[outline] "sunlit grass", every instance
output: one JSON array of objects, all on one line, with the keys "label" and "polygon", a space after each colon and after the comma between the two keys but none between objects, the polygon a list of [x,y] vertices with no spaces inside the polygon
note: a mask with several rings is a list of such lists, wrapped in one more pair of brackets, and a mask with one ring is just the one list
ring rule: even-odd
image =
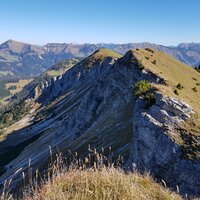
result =
[{"label": "sunlit grass", "polygon": [[[99,154],[94,148],[93,150],[89,148],[89,152],[87,156],[81,159],[77,157],[77,153],[70,153],[70,162],[69,166],[64,158],[61,154],[56,156],[56,161],[51,165],[47,171],[47,178],[37,182],[38,172],[34,173],[36,177],[33,177],[28,174],[29,182],[23,189],[23,193],[20,197],[20,199],[27,200],[133,200],[131,199],[139,200],[146,199],[150,200],[153,199],[172,200],[170,199],[178,200],[182,199],[179,195],[173,192],[157,183],[155,183],[152,177],[148,174],[141,175],[135,171],[125,173],[124,169],[122,171],[123,157],[119,156],[113,163],[111,156],[111,148],[110,146],[108,156],[103,155],[104,149]],[[15,199],[11,193],[9,188],[4,188],[4,193],[1,200]],[[25,175],[22,171],[22,176],[25,183]],[[5,185],[10,185],[9,180]],[[50,155],[52,153],[50,148]]]}]

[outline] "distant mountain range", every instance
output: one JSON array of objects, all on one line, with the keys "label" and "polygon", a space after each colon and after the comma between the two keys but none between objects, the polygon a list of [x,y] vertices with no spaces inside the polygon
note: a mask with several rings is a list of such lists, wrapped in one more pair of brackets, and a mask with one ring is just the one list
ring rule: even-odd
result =
[{"label": "distant mountain range", "polygon": [[174,47],[170,46],[170,47],[148,43],[139,43],[117,44],[107,44],[103,43],[95,44],[76,44],[72,43],[68,44],[64,43],[49,43],[43,46],[34,45],[16,41],[12,40],[8,40],[0,45],[0,76],[1,80],[6,79],[14,78],[18,78],[34,77],[40,74],[53,65],[65,59],[72,58],[82,57],[86,57],[95,51],[99,48],[103,47],[108,48],[117,52],[124,55],[127,51],[131,49],[142,48],[154,48],[160,51],[164,51],[164,52],[185,63],[192,66],[196,66],[200,64],[200,43],[183,43],[179,45]]}]

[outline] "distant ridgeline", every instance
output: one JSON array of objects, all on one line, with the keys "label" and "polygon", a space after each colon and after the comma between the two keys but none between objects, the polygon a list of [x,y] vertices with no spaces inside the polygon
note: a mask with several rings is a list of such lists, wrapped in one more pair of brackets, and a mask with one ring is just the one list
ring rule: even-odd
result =
[{"label": "distant ridgeline", "polygon": [[170,47],[148,43],[138,43],[116,44],[107,44],[103,43],[97,44],[82,44],[50,43],[43,46],[34,45],[15,41],[13,40],[8,40],[0,45],[0,79],[9,79],[13,77],[16,77],[21,79],[32,78],[40,74],[48,69],[55,64],[65,59],[82,57],[83,58],[88,56],[97,50],[97,49],[102,47],[111,49],[123,55],[130,49],[143,48],[153,48],[165,52],[170,55],[186,64],[197,67],[200,63],[200,43],[184,43],[174,47]]}]

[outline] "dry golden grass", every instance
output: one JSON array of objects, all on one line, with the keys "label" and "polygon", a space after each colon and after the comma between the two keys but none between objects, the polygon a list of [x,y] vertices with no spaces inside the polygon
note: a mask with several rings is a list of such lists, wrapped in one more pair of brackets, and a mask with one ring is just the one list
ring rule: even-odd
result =
[{"label": "dry golden grass", "polygon": [[[144,67],[146,69],[152,72],[166,81],[167,85],[167,86],[157,84],[157,88],[161,89],[164,94],[171,96],[173,96],[179,99],[183,100],[193,107],[194,111],[200,115],[200,108],[199,104],[200,94],[200,86],[198,86],[198,83],[200,83],[200,73],[199,73],[194,69],[193,68],[182,63],[168,55],[162,52],[159,52],[153,49],[147,50],[149,49],[141,49],[137,50],[134,50],[133,53],[134,55],[137,59]],[[179,90],[178,89],[179,95],[175,95],[174,91],[179,83],[183,86],[183,89]],[[198,92],[194,92],[192,88],[193,88],[196,87]]]},{"label": "dry golden grass", "polygon": [[87,66],[87,68],[90,68],[96,61],[101,62],[106,58],[109,57],[113,57],[111,58],[117,59],[123,56],[118,53],[109,49],[104,48],[100,48],[91,55],[85,59],[85,66]]},{"label": "dry golden grass", "polygon": [[91,55],[95,58],[98,59],[102,59],[106,57],[108,57],[119,58],[123,56],[118,53],[109,49],[103,48],[101,48],[99,49],[93,54]]},{"label": "dry golden grass", "polygon": [[[23,192],[18,198],[11,194],[10,189],[11,181],[8,180],[3,190],[3,194],[0,200],[12,200],[16,199],[31,200],[140,200],[144,199],[153,200],[181,200],[182,197],[157,183],[147,174],[142,175],[135,172],[133,173],[125,173],[121,168],[123,161],[123,157],[119,156],[113,163],[112,158],[111,147],[109,147],[109,153],[106,157],[104,154],[104,148],[100,153],[95,150],[97,149],[92,150],[89,145],[88,151],[89,151],[87,156],[81,159],[78,157],[77,153],[72,154],[70,150],[63,158],[62,154],[58,154],[55,161],[51,158],[52,163],[47,171],[46,178],[42,178],[42,183],[38,181],[38,177],[41,177],[37,171],[34,177],[30,165],[29,168],[31,173],[26,175],[28,178],[28,184],[24,187]],[[51,147],[50,149],[50,155],[52,155]],[[22,177],[26,177],[25,176],[22,171]],[[25,183],[25,179],[21,182]]]},{"label": "dry golden grass", "polygon": [[178,144],[182,145],[184,154],[186,154],[188,158],[193,159],[199,159],[200,157],[200,121],[200,105],[199,101],[200,97],[200,74],[193,68],[182,63],[168,55],[162,52],[159,52],[154,49],[150,49],[141,49],[133,50],[132,52],[138,63],[140,63],[146,70],[151,72],[164,80],[166,84],[159,84],[155,83],[151,85],[156,88],[162,93],[168,96],[171,96],[184,101],[190,105],[193,109],[196,114],[180,126],[182,130],[177,130],[178,134],[170,135]]},{"label": "dry golden grass", "polygon": [[172,199],[179,200],[183,198],[171,192],[167,189],[162,187],[158,184],[154,182],[147,174],[143,176],[135,173],[133,173],[126,175],[124,172],[114,168],[103,168],[96,171],[92,169],[88,170],[74,170],[62,173],[55,177],[50,181],[43,185],[39,190],[34,192],[32,196],[25,195],[25,200],[130,200],[134,199],[136,200],[149,199],[147,200],[156,199],[170,200]]}]

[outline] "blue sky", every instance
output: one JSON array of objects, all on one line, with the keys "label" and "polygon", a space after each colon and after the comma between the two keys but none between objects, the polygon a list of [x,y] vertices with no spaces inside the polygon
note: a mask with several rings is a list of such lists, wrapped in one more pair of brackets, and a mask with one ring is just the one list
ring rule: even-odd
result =
[{"label": "blue sky", "polygon": [[200,0],[2,0],[0,3],[0,43],[10,39],[37,44],[44,44],[48,42],[57,42],[98,43],[102,42],[109,43],[148,42],[166,45],[175,45],[182,42],[200,42]]}]

